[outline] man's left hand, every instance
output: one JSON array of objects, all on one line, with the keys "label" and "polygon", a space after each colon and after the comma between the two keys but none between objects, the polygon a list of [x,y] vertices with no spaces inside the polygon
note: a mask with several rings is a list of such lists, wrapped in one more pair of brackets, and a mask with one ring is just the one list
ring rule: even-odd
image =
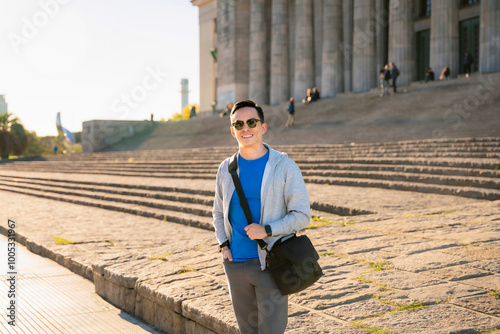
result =
[{"label": "man's left hand", "polygon": [[267,235],[267,234],[264,226],[254,223],[250,224],[252,225],[248,225],[244,228],[248,235],[250,239],[254,240],[258,239],[262,239],[268,236]]}]

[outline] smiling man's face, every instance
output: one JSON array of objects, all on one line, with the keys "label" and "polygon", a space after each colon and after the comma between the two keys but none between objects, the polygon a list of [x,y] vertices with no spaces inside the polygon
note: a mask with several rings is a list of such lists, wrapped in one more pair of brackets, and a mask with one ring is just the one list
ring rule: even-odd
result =
[{"label": "smiling man's face", "polygon": [[248,148],[253,147],[257,148],[263,145],[262,136],[267,130],[267,124],[259,121],[254,128],[250,128],[245,122],[251,118],[260,120],[258,113],[256,109],[251,107],[243,107],[245,108],[238,109],[231,118],[231,124],[237,121],[243,121],[244,123],[243,129],[237,130],[231,125],[231,133],[237,140],[239,144],[240,148]]}]

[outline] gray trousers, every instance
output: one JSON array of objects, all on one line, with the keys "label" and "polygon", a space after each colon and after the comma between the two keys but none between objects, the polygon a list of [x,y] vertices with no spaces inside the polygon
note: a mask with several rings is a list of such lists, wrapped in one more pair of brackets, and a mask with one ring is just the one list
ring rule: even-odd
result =
[{"label": "gray trousers", "polygon": [[261,271],[259,260],[253,260],[242,262],[232,262],[224,260],[224,268],[228,282],[231,300],[241,334],[277,334],[284,333],[287,325],[288,315],[288,296],[282,296],[272,279],[270,275],[267,271]]}]

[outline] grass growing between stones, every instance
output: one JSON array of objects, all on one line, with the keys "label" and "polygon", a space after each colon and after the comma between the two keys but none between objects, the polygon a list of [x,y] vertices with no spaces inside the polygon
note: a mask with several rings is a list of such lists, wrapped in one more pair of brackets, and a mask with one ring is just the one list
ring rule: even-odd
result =
[{"label": "grass growing between stones", "polygon": [[198,270],[194,269],[188,268],[184,268],[176,272],[177,275],[182,274],[189,272],[194,272]]},{"label": "grass growing between stones", "polygon": [[380,261],[376,262],[373,262],[368,265],[373,268],[375,268],[370,271],[377,271],[388,270],[393,269],[393,268],[388,261]]},{"label": "grass growing between stones", "polygon": [[[390,299],[386,299],[382,297],[381,296],[387,292],[382,292],[384,293],[379,293],[374,295],[374,299],[379,302],[388,305],[392,305],[390,306],[396,307],[396,310],[385,313],[379,316],[382,316],[402,312],[408,312],[416,310],[425,308],[427,306],[423,304],[423,302],[416,300],[414,300],[410,303],[400,303],[394,302]],[[446,302],[444,301],[439,301],[438,304],[441,303]],[[387,288],[387,290],[392,290],[389,288]]]},{"label": "grass growing between stones", "polygon": [[500,297],[500,291],[492,291],[491,294],[496,297]]},{"label": "grass growing between stones", "polygon": [[159,260],[166,261],[168,256],[172,255],[172,253],[167,253],[169,254],[164,254],[155,256],[151,256],[147,257],[147,260]]},{"label": "grass growing between stones", "polygon": [[399,304],[398,304],[399,306],[397,310],[391,312],[393,313],[407,311],[411,311],[419,309],[425,308],[425,307],[422,302],[419,301],[415,301],[411,303]]},{"label": "grass growing between stones", "polygon": [[356,222],[350,221],[334,221],[330,219],[319,217],[313,217],[312,219],[313,223],[312,221],[305,229],[311,229],[318,228],[320,227],[333,225],[348,226],[356,224]]},{"label": "grass growing between stones", "polygon": [[70,244],[74,244],[74,241],[69,240],[58,236],[53,236],[54,241],[55,239],[55,244],[60,245]]},{"label": "grass growing between stones", "polygon": [[361,322],[362,321],[358,320],[351,323],[352,326],[360,328],[375,334],[392,334],[393,332],[386,328],[370,326]]},{"label": "grass growing between stones", "polygon": [[319,252],[320,255],[329,256],[335,256],[335,253],[331,251],[327,252]]},{"label": "grass growing between stones", "polygon": [[[358,277],[360,276],[351,278],[362,283],[375,285],[386,293],[387,291],[391,291],[392,290],[387,284],[372,280],[368,279],[364,277]],[[387,302],[382,302],[382,301],[378,299],[380,294],[376,294],[375,297],[376,300],[385,304],[390,304]]]}]

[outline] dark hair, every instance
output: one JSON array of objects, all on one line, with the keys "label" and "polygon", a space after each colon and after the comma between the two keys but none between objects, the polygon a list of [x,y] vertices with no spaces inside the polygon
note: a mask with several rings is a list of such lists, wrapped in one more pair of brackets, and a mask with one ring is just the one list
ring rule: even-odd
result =
[{"label": "dark hair", "polygon": [[264,114],[262,108],[253,101],[251,100],[243,100],[234,104],[234,105],[231,111],[230,116],[231,117],[234,115],[237,110],[246,107],[250,107],[256,109],[257,112],[260,120],[264,123]]}]

